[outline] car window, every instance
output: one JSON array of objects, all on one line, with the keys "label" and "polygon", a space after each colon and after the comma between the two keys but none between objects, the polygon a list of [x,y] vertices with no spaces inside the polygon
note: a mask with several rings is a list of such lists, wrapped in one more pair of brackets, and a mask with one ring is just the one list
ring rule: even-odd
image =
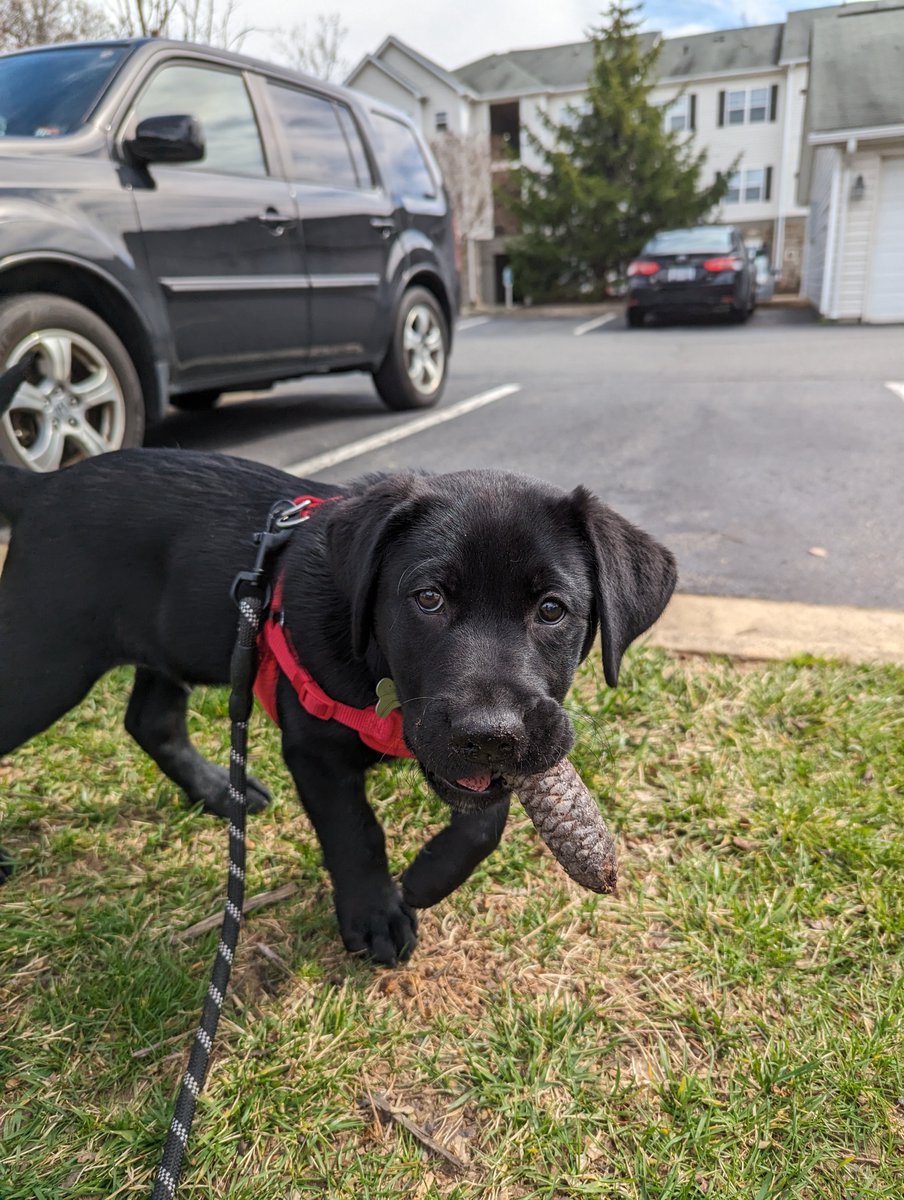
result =
[{"label": "car window", "polygon": [[657,235],[646,244],[643,251],[644,254],[679,254],[706,253],[731,250],[733,246],[733,231],[729,228],[714,226],[704,226],[695,228],[665,231]]},{"label": "car window", "polygon": [[258,177],[267,175],[267,168],[254,111],[242,76],[233,71],[182,64],[174,64],[163,68],[155,75],[140,97],[134,111],[133,127],[146,118],[159,116],[190,115],[200,120],[205,142],[205,155],[198,163],[179,164],[178,169],[196,170]]},{"label": "car window", "polygon": [[368,157],[358,128],[350,112],[344,105],[336,104],[335,107],[353,159],[358,177],[359,186],[369,189],[374,186],[374,178]]},{"label": "car window", "polygon": [[84,125],[128,51],[126,46],[85,46],[41,50],[0,58],[0,137],[50,138],[72,133]]},{"label": "car window", "polygon": [[348,190],[370,185],[363,181],[353,158],[347,135],[340,122],[338,107],[328,98],[287,86],[269,83],[270,94],[285,131],[291,156],[291,177],[298,182]]},{"label": "car window", "polygon": [[404,123],[379,113],[372,113],[372,119],[381,152],[381,163],[392,191],[402,196],[421,199],[431,199],[436,197],[437,187],[422,150],[412,130]]}]

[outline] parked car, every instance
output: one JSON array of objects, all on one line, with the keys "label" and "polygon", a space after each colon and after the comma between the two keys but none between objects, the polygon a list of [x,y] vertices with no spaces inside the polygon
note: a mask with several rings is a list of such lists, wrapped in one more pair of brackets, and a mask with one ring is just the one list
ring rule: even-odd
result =
[{"label": "parked car", "polygon": [[735,227],[708,225],[662,232],[646,243],[637,259],[628,267],[627,322],[630,327],[640,327],[650,313],[690,314],[723,312],[736,322],[744,323],[756,305],[755,277],[751,262],[740,234]]},{"label": "parked car", "polygon": [[184,409],[208,409],[225,390],[257,388],[300,375],[363,369],[372,373],[381,398],[393,410],[435,405],[443,390],[460,292],[452,219],[437,163],[411,123],[397,111],[352,92],[236,54],[157,38],[48,46],[0,57],[0,376],[17,366],[28,370],[0,424],[0,457],[43,472],[89,455],[138,443],[169,402]]}]

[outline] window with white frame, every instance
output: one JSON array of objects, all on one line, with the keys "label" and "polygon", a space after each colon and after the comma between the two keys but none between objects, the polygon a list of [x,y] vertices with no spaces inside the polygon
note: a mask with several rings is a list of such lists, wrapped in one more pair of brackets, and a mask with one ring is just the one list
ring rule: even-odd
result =
[{"label": "window with white frame", "polygon": [[744,171],[744,180],[743,197],[745,202],[756,202],[765,199],[765,168],[751,168]]},{"label": "window with white frame", "polygon": [[748,117],[750,123],[764,123],[767,119],[769,108],[769,88],[763,87],[750,90]]},{"label": "window with white frame", "polygon": [[448,131],[449,126],[448,121],[448,113],[444,111],[437,111],[435,114],[435,128],[437,132],[443,132]]},{"label": "window with white frame", "polygon": [[667,132],[681,132],[692,128],[692,102],[690,94],[685,93],[664,108],[664,125]]},{"label": "window with white frame", "polygon": [[775,121],[778,93],[777,85],[720,92],[718,125],[739,125],[745,123],[764,123],[770,121]]},{"label": "window with white frame", "polygon": [[730,125],[736,125],[743,124],[745,120],[747,93],[743,90],[737,91],[729,91],[727,94],[727,103],[726,107],[727,117],[727,123]]},{"label": "window with white frame", "polygon": [[730,176],[727,190],[723,202],[728,205],[742,203],[755,203],[769,200],[771,188],[771,168],[763,167],[753,167],[740,171],[736,171]]}]

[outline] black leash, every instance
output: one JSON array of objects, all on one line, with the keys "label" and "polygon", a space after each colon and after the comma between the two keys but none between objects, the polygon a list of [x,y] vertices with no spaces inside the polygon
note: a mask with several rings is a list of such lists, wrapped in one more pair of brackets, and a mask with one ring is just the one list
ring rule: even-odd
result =
[{"label": "black leash", "polygon": [[309,503],[297,504],[282,500],[271,508],[265,532],[253,535],[258,551],[253,570],[240,572],[232,585],[232,596],[239,609],[237,636],[231,662],[229,712],[232,729],[229,776],[233,812],[229,824],[229,862],[226,900],[217,952],[200,1019],[150,1200],[172,1200],[178,1186],[197,1101],[205,1081],[220,1014],[227,990],[241,926],[244,901],[246,846],[246,759],[248,722],[253,703],[253,687],[257,664],[256,641],[271,598],[269,579],[273,555],[288,540],[295,526],[308,519],[304,512]]}]

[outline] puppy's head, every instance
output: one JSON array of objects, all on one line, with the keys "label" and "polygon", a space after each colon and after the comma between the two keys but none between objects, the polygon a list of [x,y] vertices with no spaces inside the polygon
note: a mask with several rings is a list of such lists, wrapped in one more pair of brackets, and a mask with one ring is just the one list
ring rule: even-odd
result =
[{"label": "puppy's head", "polygon": [[605,677],[615,687],[625,648],[658,618],[675,586],[675,563],[670,553],[582,488],[569,495],[531,478],[499,472],[472,471],[440,476],[401,475],[379,480],[339,505],[329,521],[332,571],[350,606],[354,652],[360,657],[377,656],[386,661],[402,704],[405,738],[435,791],[455,809],[472,809],[496,802],[506,793],[503,776],[539,772],[558,762],[571,748],[574,732],[562,705],[575,671],[601,628]]}]

